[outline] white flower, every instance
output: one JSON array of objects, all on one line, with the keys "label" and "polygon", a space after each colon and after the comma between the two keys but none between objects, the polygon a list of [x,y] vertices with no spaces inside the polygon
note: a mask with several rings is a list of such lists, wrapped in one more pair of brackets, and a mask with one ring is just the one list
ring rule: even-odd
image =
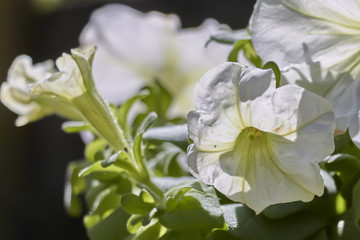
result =
[{"label": "white flower", "polygon": [[109,143],[116,151],[123,150],[127,146],[122,131],[117,123],[114,115],[108,104],[97,91],[92,75],[92,64],[96,48],[91,48],[86,50],[72,49],[72,55],[64,54],[56,60],[56,65],[59,71],[53,74],[48,78],[36,83],[30,91],[37,96],[51,98],[57,103],[61,103],[77,110],[82,116],[92,127],[95,132],[109,142]]},{"label": "white flower", "polygon": [[332,69],[334,74],[345,72],[351,72],[352,76],[356,78],[360,71],[360,3],[356,0],[340,0],[338,1],[330,0],[258,0],[255,7],[250,22],[250,29],[251,35],[255,49],[261,58],[266,61],[273,61],[283,67],[291,63],[302,63],[304,52],[303,48],[304,43],[308,48],[314,62],[320,62],[322,67],[326,70]]},{"label": "white flower", "polygon": [[334,150],[333,138],[335,123],[330,104],[324,99],[296,85],[288,85],[275,89],[275,81],[271,70],[264,70],[251,67],[242,67],[236,63],[225,63],[207,72],[202,78],[195,89],[195,100],[196,110],[189,113],[188,118],[188,125],[190,136],[194,142],[188,149],[188,162],[189,168],[193,175],[207,184],[213,185],[217,189],[232,200],[244,203],[258,213],[271,204],[295,201],[311,201],[315,195],[322,196],[324,187],[318,164],[322,160]]},{"label": "white flower", "polygon": [[33,65],[30,56],[23,55],[16,57],[9,70],[7,79],[8,80],[1,85],[1,102],[11,110],[19,115],[16,121],[16,126],[22,126],[30,122],[38,120],[47,115],[55,113],[73,120],[80,120],[81,118],[80,114],[74,109],[60,102],[56,102],[53,98],[49,98],[42,96],[38,96],[31,93],[32,86],[37,83],[50,77],[56,71],[52,61],[47,61]]},{"label": "white flower", "polygon": [[156,78],[175,98],[171,108],[173,115],[185,116],[187,112],[193,108],[193,88],[200,77],[209,69],[227,60],[231,47],[211,42],[208,47],[204,47],[212,32],[216,30],[219,26],[218,22],[212,19],[207,19],[199,28],[180,29],[180,21],[176,15],[167,15],[157,12],[142,13],[126,6],[119,4],[111,4],[96,10],[92,15],[90,21],[84,29],[80,37],[81,46],[97,46],[98,50],[93,66],[94,78],[99,90],[109,102],[119,104],[135,94],[142,86],[153,84]]}]

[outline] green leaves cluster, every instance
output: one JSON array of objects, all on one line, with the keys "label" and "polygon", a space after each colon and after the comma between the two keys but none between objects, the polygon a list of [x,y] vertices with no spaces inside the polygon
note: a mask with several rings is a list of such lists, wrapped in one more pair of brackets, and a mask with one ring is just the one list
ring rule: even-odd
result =
[{"label": "green leaves cluster", "polygon": [[[184,125],[164,127],[162,128],[156,127],[144,134],[154,123],[158,115],[152,112],[140,113],[132,123],[126,118],[133,104],[148,97],[150,91],[146,91],[130,99],[119,108],[112,107],[119,125],[123,129],[126,140],[131,149],[116,151],[103,139],[95,135],[95,139],[87,144],[85,151],[86,161],[71,163],[68,167],[67,190],[68,194],[67,209],[74,217],[82,214],[84,209],[89,209],[84,218],[84,224],[88,230],[89,239],[150,239],[187,238],[190,233],[198,239],[207,239],[213,230],[217,228],[223,228],[225,224],[219,201],[213,188],[205,186],[194,180],[180,184],[167,177],[179,177],[188,175],[179,162],[180,156],[184,157],[184,149],[188,144],[187,129]],[[77,122],[72,122],[63,124],[63,129],[68,132],[91,130],[85,123]],[[153,183],[151,176],[162,176],[157,179],[157,186]],[[81,195],[85,197],[86,206],[81,206]]]}]

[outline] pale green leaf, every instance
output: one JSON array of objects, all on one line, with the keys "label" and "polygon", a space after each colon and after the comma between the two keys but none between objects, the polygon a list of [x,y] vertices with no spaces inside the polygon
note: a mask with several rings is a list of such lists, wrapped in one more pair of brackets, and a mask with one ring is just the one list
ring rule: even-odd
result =
[{"label": "pale green leaf", "polygon": [[83,131],[92,131],[92,129],[90,125],[88,123],[80,121],[66,121],[68,122],[64,122],[61,127],[67,133],[75,133]]}]

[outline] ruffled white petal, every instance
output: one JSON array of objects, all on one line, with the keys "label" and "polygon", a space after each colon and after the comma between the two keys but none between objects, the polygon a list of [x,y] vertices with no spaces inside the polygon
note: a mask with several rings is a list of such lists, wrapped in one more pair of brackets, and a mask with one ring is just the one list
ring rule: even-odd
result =
[{"label": "ruffled white petal", "polygon": [[197,110],[193,111],[188,114],[188,126],[191,138],[193,139],[198,149],[218,151],[231,148],[239,133],[244,126],[243,125],[238,114],[237,101],[238,96],[236,91],[241,72],[241,66],[235,63],[225,63],[211,70],[202,77],[195,90],[195,104]]},{"label": "ruffled white petal", "polygon": [[76,63],[73,58],[69,55],[64,53],[63,56],[58,58],[56,62],[59,72],[54,74],[50,77],[39,82],[34,85],[32,89],[32,93],[37,94],[41,94],[51,96],[51,95],[66,99],[67,100],[71,100],[84,94],[86,90],[81,73]]},{"label": "ruffled white petal", "polygon": [[167,15],[156,12],[150,12],[145,14],[122,4],[109,4],[95,11],[92,15],[90,21],[84,29],[80,37],[80,42],[86,46],[98,45],[98,47],[106,49],[110,55],[117,56],[119,60],[125,61],[131,64],[139,64],[144,67],[158,70],[162,68],[164,63],[165,54],[164,50],[170,45],[169,38],[180,26],[179,19],[174,15]]},{"label": "ruffled white petal", "polygon": [[335,115],[336,121],[336,130],[340,132],[345,132],[348,127],[351,116],[357,111],[357,98],[356,93],[360,83],[360,79],[359,78],[355,80],[348,74],[343,75],[338,77],[334,77],[331,71],[322,70],[320,63],[310,62],[298,64],[291,64],[282,71],[282,84],[296,84],[328,100],[331,105]]}]

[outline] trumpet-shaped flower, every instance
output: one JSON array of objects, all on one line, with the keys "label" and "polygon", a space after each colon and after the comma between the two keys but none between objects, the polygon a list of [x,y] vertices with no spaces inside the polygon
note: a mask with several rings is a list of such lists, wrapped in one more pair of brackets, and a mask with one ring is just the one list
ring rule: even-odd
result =
[{"label": "trumpet-shaped flower", "polygon": [[283,67],[291,63],[299,63],[303,62],[304,50],[304,44],[308,47],[310,54],[315,62],[320,62],[322,67],[326,70],[332,69],[334,74],[345,72],[350,72],[354,78],[360,73],[360,31],[359,27],[360,23],[360,3],[356,0],[343,0],[339,1],[329,0],[258,0],[255,7],[250,22],[250,31],[255,49],[261,58],[266,61],[274,61]]},{"label": "trumpet-shaped flower", "polygon": [[167,15],[157,12],[142,13],[124,5],[118,4],[111,4],[98,9],[93,13],[89,22],[84,29],[80,37],[80,44],[85,47],[96,45],[98,50],[93,66],[94,78],[99,90],[108,101],[117,104],[136,94],[138,90],[144,86],[153,84],[156,79],[174,96],[171,110],[173,115],[186,116],[187,112],[193,108],[193,90],[198,80],[209,69],[227,60],[231,47],[211,42],[205,49],[205,44],[209,38],[211,33],[219,27],[218,22],[212,19],[207,19],[199,28],[180,29],[180,21],[176,15]]},{"label": "trumpet-shaped flower", "polygon": [[272,71],[248,67],[242,68],[238,63],[224,63],[208,72],[202,77],[195,90],[195,100],[196,110],[188,113],[188,125],[190,136],[194,142],[188,149],[188,163],[190,171],[193,175],[207,184],[213,185],[217,189],[232,200],[244,203],[258,213],[269,205],[300,200],[309,201],[313,199],[314,195],[322,196],[324,187],[318,164],[326,156],[332,153],[334,148],[333,137],[335,126],[334,116],[330,104],[324,99],[296,85],[287,85],[276,89]]},{"label": "trumpet-shaped flower", "polygon": [[51,98],[35,95],[31,93],[32,86],[39,82],[48,78],[54,74],[56,70],[52,61],[47,61],[33,65],[31,57],[24,55],[16,57],[9,70],[7,79],[8,80],[1,85],[1,102],[11,110],[19,115],[16,121],[16,126],[22,126],[30,122],[35,121],[45,116],[55,113],[67,118],[74,120],[81,120],[81,114],[75,109],[61,102],[58,102]]},{"label": "trumpet-shaped flower", "polygon": [[79,111],[83,118],[90,123],[94,131],[108,141],[111,146],[116,150],[123,150],[127,145],[123,136],[122,130],[120,129],[112,112],[108,105],[96,89],[92,75],[92,62],[94,58],[95,47],[87,50],[73,49],[72,55],[64,54],[56,60],[56,65],[59,71],[53,74],[48,78],[36,83],[31,90],[32,93],[41,97],[53,98],[58,103],[62,103]]}]

